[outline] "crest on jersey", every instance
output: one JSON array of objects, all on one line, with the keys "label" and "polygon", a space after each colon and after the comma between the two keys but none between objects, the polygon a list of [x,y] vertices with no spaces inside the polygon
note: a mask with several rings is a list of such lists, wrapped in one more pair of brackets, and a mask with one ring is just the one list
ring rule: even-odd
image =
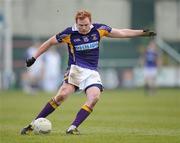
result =
[{"label": "crest on jersey", "polygon": [[84,42],[88,42],[89,40],[90,39],[86,36],[81,37],[83,38]]},{"label": "crest on jersey", "polygon": [[92,34],[91,36],[93,41],[96,41],[98,39],[96,34]]}]

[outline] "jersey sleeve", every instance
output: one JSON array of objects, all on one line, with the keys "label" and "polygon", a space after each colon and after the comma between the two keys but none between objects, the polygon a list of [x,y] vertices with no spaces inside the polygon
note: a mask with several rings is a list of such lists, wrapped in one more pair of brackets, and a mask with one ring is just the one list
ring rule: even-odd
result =
[{"label": "jersey sleeve", "polygon": [[63,31],[57,34],[56,33],[56,38],[59,43],[63,42],[66,43],[70,43],[70,42],[71,28],[68,28]]},{"label": "jersey sleeve", "polygon": [[97,29],[100,35],[100,37],[106,36],[111,32],[112,28],[111,27],[104,24],[98,24],[97,23],[98,27]]}]

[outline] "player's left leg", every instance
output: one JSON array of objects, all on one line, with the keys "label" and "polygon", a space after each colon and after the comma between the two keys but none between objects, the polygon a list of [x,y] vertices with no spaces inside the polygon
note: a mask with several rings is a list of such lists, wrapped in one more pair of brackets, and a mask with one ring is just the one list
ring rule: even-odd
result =
[{"label": "player's left leg", "polygon": [[97,85],[93,85],[88,87],[85,91],[86,93],[87,99],[85,103],[81,108],[77,114],[76,117],[69,128],[67,129],[66,133],[69,134],[80,134],[78,130],[77,129],[80,124],[88,117],[93,110],[94,107],[98,101],[99,100],[102,89],[102,85],[98,84]]}]

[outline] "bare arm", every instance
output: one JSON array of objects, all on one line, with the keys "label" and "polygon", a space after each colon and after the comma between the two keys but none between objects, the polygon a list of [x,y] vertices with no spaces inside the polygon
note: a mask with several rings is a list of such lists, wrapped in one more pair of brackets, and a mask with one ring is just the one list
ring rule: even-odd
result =
[{"label": "bare arm", "polygon": [[58,44],[58,42],[56,38],[56,36],[54,36],[52,37],[46,41],[41,45],[37,51],[33,56],[34,57],[32,57],[28,59],[26,59],[26,66],[28,67],[32,66],[38,57],[46,51],[52,46]]},{"label": "bare arm", "polygon": [[143,36],[154,36],[157,34],[151,31],[145,30],[140,30],[126,29],[118,29],[112,28],[112,29],[108,36],[106,37],[117,38],[129,38]]},{"label": "bare arm", "polygon": [[42,54],[46,51],[52,46],[58,44],[58,41],[57,41],[55,36],[52,37],[43,43],[39,48],[33,57],[36,59]]}]

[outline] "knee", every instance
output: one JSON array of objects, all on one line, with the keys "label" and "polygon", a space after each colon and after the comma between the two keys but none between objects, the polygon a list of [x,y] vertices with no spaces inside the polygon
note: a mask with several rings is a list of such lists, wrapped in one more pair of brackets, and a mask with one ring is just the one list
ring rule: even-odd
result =
[{"label": "knee", "polygon": [[92,107],[96,105],[95,104],[99,101],[100,97],[100,95],[98,94],[94,94],[90,95],[90,99],[89,97],[90,103]]},{"label": "knee", "polygon": [[86,102],[91,108],[95,106],[95,104],[99,101],[100,97],[100,93],[101,93],[99,89],[100,88],[94,87],[90,87],[92,88],[87,89],[86,93],[87,97],[87,102]]},{"label": "knee", "polygon": [[92,98],[94,102],[98,102],[100,98],[100,95],[98,94],[96,94],[92,96]]}]

